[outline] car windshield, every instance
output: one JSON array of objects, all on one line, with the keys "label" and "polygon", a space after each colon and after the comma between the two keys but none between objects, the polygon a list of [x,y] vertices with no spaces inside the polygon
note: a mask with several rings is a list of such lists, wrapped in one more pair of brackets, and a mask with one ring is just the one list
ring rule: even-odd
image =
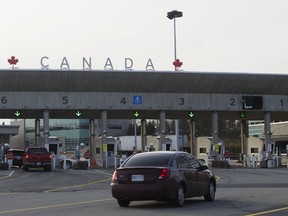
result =
[{"label": "car windshield", "polygon": [[139,166],[168,166],[169,160],[171,156],[172,155],[166,154],[139,154],[132,156],[124,165],[124,167]]}]

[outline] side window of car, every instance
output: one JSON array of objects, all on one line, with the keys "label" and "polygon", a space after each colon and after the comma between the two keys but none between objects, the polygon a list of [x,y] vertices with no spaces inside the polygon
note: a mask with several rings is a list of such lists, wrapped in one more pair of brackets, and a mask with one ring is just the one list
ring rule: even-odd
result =
[{"label": "side window of car", "polygon": [[183,155],[180,155],[178,159],[177,160],[177,167],[180,168],[189,168],[189,162],[187,158]]},{"label": "side window of car", "polygon": [[192,156],[191,155],[187,155],[188,161],[189,159],[190,167],[193,169],[198,169],[200,167],[200,163]]}]

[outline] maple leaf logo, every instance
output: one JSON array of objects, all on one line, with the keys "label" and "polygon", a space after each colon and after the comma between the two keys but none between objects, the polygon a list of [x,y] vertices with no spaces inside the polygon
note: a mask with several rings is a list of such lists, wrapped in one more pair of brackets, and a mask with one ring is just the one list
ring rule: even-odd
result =
[{"label": "maple leaf logo", "polygon": [[9,58],[8,61],[10,64],[11,65],[12,65],[13,70],[14,68],[14,67],[18,62],[18,58],[17,60],[15,56],[11,56],[10,60]]},{"label": "maple leaf logo", "polygon": [[176,59],[173,63],[173,64],[176,68],[180,68],[182,66],[183,62],[182,62],[178,59]]}]

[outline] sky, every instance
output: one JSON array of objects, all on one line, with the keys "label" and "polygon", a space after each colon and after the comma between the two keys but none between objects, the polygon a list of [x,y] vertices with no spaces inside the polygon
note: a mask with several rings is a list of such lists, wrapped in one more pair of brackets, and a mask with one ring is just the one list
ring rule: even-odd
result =
[{"label": "sky", "polygon": [[149,59],[151,59],[155,70],[174,70],[174,28],[173,21],[167,18],[167,12],[174,10],[183,11],[183,17],[176,19],[177,56],[183,63],[181,69],[185,71],[233,72],[284,73],[288,72],[288,31],[287,27],[288,15],[287,11],[288,5],[288,0],[142,0],[26,0],[0,1],[1,12],[0,17],[1,34],[0,47],[0,68],[5,69],[11,67],[7,61],[13,54],[19,61],[16,66],[21,69],[41,69],[40,59],[46,55],[45,64],[49,64],[49,69],[59,69],[64,57],[66,58],[71,69],[82,69],[82,59],[91,57],[92,69],[103,70],[108,57],[112,62],[114,70],[125,70],[125,58],[133,59],[133,70],[144,70]]}]

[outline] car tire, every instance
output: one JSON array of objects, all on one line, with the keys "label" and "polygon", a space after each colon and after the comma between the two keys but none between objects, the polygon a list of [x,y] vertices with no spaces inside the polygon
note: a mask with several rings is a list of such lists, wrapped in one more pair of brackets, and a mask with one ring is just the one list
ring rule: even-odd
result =
[{"label": "car tire", "polygon": [[29,168],[27,166],[23,166],[23,171],[29,171]]},{"label": "car tire", "polygon": [[181,185],[179,185],[176,192],[176,196],[174,202],[175,206],[178,207],[183,207],[185,202],[185,194],[184,187]]},{"label": "car tire", "polygon": [[122,207],[128,207],[130,203],[130,200],[124,199],[117,199],[118,203],[119,206]]},{"label": "car tire", "polygon": [[44,171],[46,171],[50,172],[51,171],[51,167],[50,166],[48,167],[44,167]]},{"label": "car tire", "polygon": [[209,187],[207,195],[204,196],[204,199],[207,201],[213,201],[215,198],[215,184],[211,181],[210,180]]}]

